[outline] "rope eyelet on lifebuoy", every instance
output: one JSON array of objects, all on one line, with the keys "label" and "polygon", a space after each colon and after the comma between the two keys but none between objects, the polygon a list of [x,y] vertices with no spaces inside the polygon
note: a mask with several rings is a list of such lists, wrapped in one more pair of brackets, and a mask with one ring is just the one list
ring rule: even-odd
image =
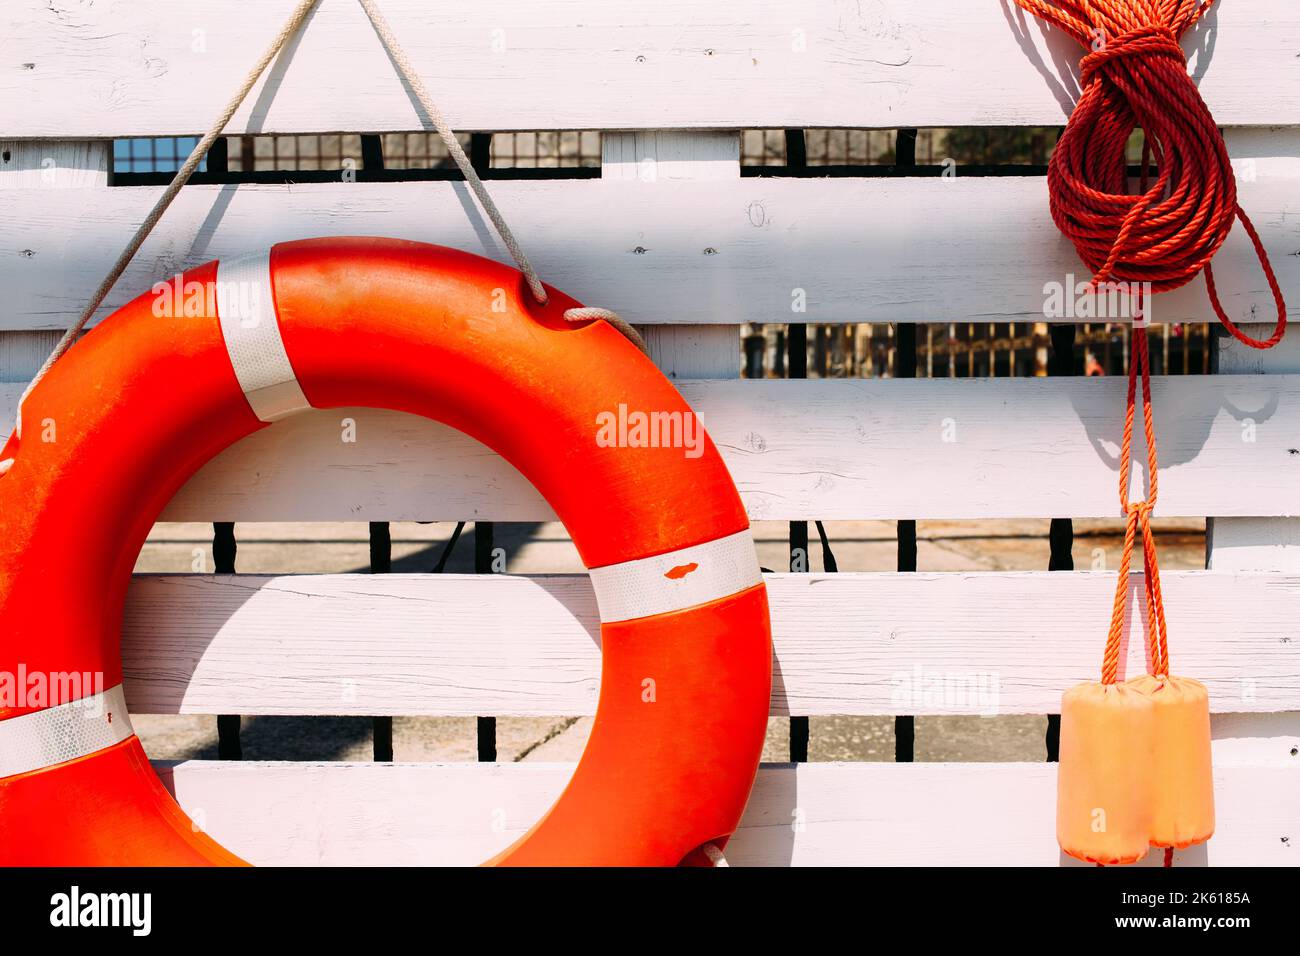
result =
[{"label": "rope eyelet on lifebuoy", "polygon": [[[566,790],[535,827],[489,862],[528,865],[674,865],[688,858],[716,859],[737,826],[756,774],[769,712],[771,651],[768,605],[745,510],[718,451],[702,430],[703,443],[597,441],[599,421],[623,407],[697,429],[691,409],[655,365],[603,320],[575,326],[563,313],[581,306],[553,288],[540,306],[517,271],[475,255],[409,241],[349,238],[291,242],[256,256],[200,266],[180,277],[180,288],[199,290],[194,308],[158,309],[158,294],[145,294],[117,311],[52,366],[23,402],[29,421],[56,420],[58,441],[10,438],[0,453],[12,465],[0,482],[0,673],[45,675],[45,697],[0,699],[0,865],[175,865],[243,862],[195,827],[159,782],[131,728],[123,691],[119,639],[125,595],[136,555],[165,504],[202,464],[239,439],[299,410],[365,405],[421,414],[457,428],[500,453],[531,481],[563,521],[592,577],[601,618],[602,666],[599,702],[590,740]],[[52,676],[76,674],[91,682],[72,694]]]}]

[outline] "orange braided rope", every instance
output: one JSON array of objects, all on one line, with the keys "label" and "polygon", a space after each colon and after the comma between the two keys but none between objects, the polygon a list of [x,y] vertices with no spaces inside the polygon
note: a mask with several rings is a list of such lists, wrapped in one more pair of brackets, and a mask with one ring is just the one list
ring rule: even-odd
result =
[{"label": "orange braided rope", "polygon": [[[1160,585],[1156,548],[1150,519],[1158,497],[1158,470],[1149,377],[1149,356],[1146,329],[1135,325],[1132,330],[1133,355],[1130,364],[1126,414],[1120,461],[1120,501],[1126,520],[1126,531],[1110,627],[1103,660],[1102,682],[1108,684],[1116,682],[1128,591],[1129,571],[1137,532],[1140,526],[1143,545],[1144,571],[1151,659],[1151,674],[1167,677],[1169,671],[1166,622]],[[1131,452],[1135,411],[1136,383],[1140,369],[1143,403],[1143,426],[1147,449],[1149,484],[1146,500],[1130,503],[1128,492],[1131,470]]]}]

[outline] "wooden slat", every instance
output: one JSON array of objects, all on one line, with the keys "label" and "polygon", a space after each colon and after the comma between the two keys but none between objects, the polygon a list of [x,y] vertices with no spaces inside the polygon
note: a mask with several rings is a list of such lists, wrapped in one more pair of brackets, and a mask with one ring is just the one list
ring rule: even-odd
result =
[{"label": "wooden slat", "polygon": [[[332,764],[232,763],[189,761],[157,767],[181,803],[213,837],[252,863],[266,865],[474,865],[507,846],[546,810],[567,782],[573,767],[565,764]],[[739,866],[838,865],[1046,866],[1082,865],[1060,854],[1054,835],[1056,769],[1048,764],[951,764],[813,763],[761,767],[740,828],[725,851],[730,864]],[[1174,853],[1175,865],[1294,866],[1294,836],[1300,802],[1300,773],[1295,768],[1234,767],[1215,770],[1216,834],[1207,844]],[[1159,867],[1164,852],[1155,850],[1142,862]]]},{"label": "wooden slat", "polygon": [[[740,179],[739,137],[735,132],[607,131],[602,134],[602,182],[633,182],[652,190],[670,182],[697,180],[722,181]],[[739,328],[735,325],[705,325],[647,325],[641,331],[653,360],[670,379],[738,379],[740,372]]]},{"label": "wooden slat", "polygon": [[[1244,375],[1277,375],[1300,374],[1300,336],[1291,325],[1283,338],[1276,346],[1266,350],[1254,348],[1237,341],[1225,332],[1219,339],[1216,360],[1216,370],[1218,374],[1239,376]],[[1271,321],[1267,324],[1244,324],[1241,331],[1257,339],[1268,339],[1273,333],[1275,326]]]},{"label": "wooden slat", "polygon": [[607,181],[633,181],[651,185],[678,181],[735,180],[740,178],[740,136],[735,132],[700,132],[668,130],[639,132],[607,131],[602,134],[601,179]]},{"label": "wooden slat", "polygon": [[[1125,382],[1118,377],[1069,380],[1025,379],[679,381],[678,387],[700,416],[724,457],[752,518],[765,520],[1017,517],[1111,517],[1117,513],[1116,460],[1121,433]],[[484,520],[551,521],[554,513],[515,469],[478,442],[429,420],[386,410],[316,410],[266,428],[226,450],[200,471],[164,510],[164,521]],[[1300,515],[1300,457],[1290,451],[1300,443],[1300,376],[1175,376],[1152,381],[1162,464],[1158,514],[1167,517]],[[0,413],[10,417],[21,385],[0,385]],[[355,421],[357,442],[339,443],[341,421]],[[1254,441],[1242,441],[1246,418],[1254,419]]]},{"label": "wooden slat", "polygon": [[1243,765],[1286,767],[1294,768],[1300,766],[1300,711],[1278,713],[1220,713],[1211,715],[1213,758],[1215,767]]},{"label": "wooden slat", "polygon": [[0,138],[0,190],[19,190],[86,189],[106,186],[108,182],[109,144],[101,141],[41,141],[27,142]]},{"label": "wooden slat", "polygon": [[[1211,569],[1229,571],[1269,570],[1300,572],[1300,518],[1211,516],[1207,518],[1206,565]],[[1229,131],[1225,139],[1239,177],[1249,182],[1274,177],[1296,182],[1297,161],[1280,157],[1300,155],[1300,143],[1287,131],[1237,129]],[[1293,329],[1273,348],[1265,351],[1248,347],[1222,332],[1216,341],[1213,356],[1216,373],[1227,375],[1283,375],[1300,373],[1300,338]],[[1273,330],[1272,324],[1241,324],[1244,332],[1257,340],[1268,340]],[[1267,309],[1237,319],[1269,317]],[[1292,445],[1287,454],[1296,454]]]},{"label": "wooden slat", "polygon": [[[621,180],[503,181],[491,184],[493,196],[543,278],[583,301],[616,309],[633,324],[735,324],[747,321],[837,323],[841,322],[1044,321],[1047,283],[1083,282],[1089,275],[1052,222],[1044,177],[982,178],[816,179],[750,178],[713,181],[661,181],[652,186]],[[287,240],[322,235],[389,235],[444,244],[508,261],[460,182],[350,183],[285,184],[186,187],[111,294],[101,315],[188,267]],[[156,197],[161,187],[121,187],[90,191],[0,190],[0,285],[7,290],[0,328],[57,328],[78,313]],[[1300,213],[1300,158],[1283,167],[1294,175],[1269,174],[1241,184],[1241,199],[1259,229],[1289,300],[1300,301],[1300,257],[1294,256]],[[1215,260],[1216,278],[1228,313],[1239,319],[1272,306],[1271,294],[1251,248],[1238,229]],[[1150,313],[1154,322],[1205,322],[1210,315],[1204,285],[1200,280],[1158,298]],[[1300,134],[1289,141],[1300,154]]]},{"label": "wooden slat", "polygon": [[[580,715],[594,713],[599,677],[599,632],[593,594],[586,575],[476,576],[407,575],[139,576],[133,582],[124,622],[123,646],[128,705],[141,713],[473,715],[477,714]],[[769,574],[775,654],[772,714],[1007,714],[1056,712],[1063,690],[1098,674],[1115,581],[1113,573],[981,573],[899,574]],[[1162,576],[1176,673],[1193,675],[1208,685],[1214,712],[1267,712],[1300,709],[1300,641],[1295,641],[1300,575],[1169,572]],[[1145,614],[1130,614],[1126,672],[1135,675],[1144,668]],[[1130,607],[1143,607],[1140,575],[1131,582]],[[1050,617],[1026,610],[1052,607]]]},{"label": "wooden slat", "polygon": [[9,331],[0,333],[0,414],[11,415],[22,390],[53,351],[63,334],[57,331]]},{"label": "wooden slat", "polygon": [[739,377],[741,360],[740,351],[740,330],[739,326],[707,325],[690,326],[680,325],[645,326],[640,329],[651,356],[659,368],[669,379],[734,379]]},{"label": "wooden slat", "polygon": [[[17,190],[49,197],[55,190],[73,190],[84,197],[87,190],[107,187],[110,145],[101,141],[17,141],[0,139],[0,194]],[[61,335],[57,330],[36,331],[21,329],[0,332],[0,383],[27,383],[51,353]],[[4,416],[12,413],[11,404],[0,398]],[[0,395],[7,396],[11,390],[0,387]],[[10,421],[4,421],[0,429],[8,429]],[[56,326],[71,321],[65,317]]]},{"label": "wooden slat", "polygon": [[[1207,568],[1228,571],[1261,570],[1300,571],[1300,518],[1232,517],[1209,517],[1207,524]],[[1248,347],[1225,335],[1216,342],[1216,372],[1226,375],[1286,375],[1300,373],[1300,336],[1293,328],[1274,349],[1263,351]],[[1267,339],[1273,332],[1272,325],[1246,325],[1243,331],[1257,339]],[[1286,453],[1293,457],[1300,456],[1299,441],[1290,445]]]},{"label": "wooden slat", "polygon": [[[861,127],[1060,124],[1077,94],[1078,43],[1045,28],[1009,3],[955,3],[950,0],[806,0],[713,0],[705,10],[691,0],[637,0],[612,5],[598,0],[537,4],[521,0],[443,0],[433,20],[422,0],[387,0],[384,14],[455,128],[467,130],[683,127]],[[189,0],[182,17],[165,0],[124,0],[96,5],[9,0],[0,108],[8,134],[26,137],[193,134],[220,110],[257,55],[286,19],[293,0],[259,0],[231,15],[229,0]],[[325,0],[272,72],[270,90],[259,86],[231,125],[231,132],[384,131],[417,127],[412,105],[356,2]],[[1252,0],[1249,4],[1225,3],[1185,40],[1195,76],[1219,124],[1293,123],[1291,91],[1300,85],[1300,16],[1291,0]]]},{"label": "wooden slat", "polygon": [[1294,572],[1300,571],[1300,518],[1231,518],[1219,517],[1209,519],[1207,526],[1207,567],[1215,570],[1238,571],[1256,571],[1279,570]]}]

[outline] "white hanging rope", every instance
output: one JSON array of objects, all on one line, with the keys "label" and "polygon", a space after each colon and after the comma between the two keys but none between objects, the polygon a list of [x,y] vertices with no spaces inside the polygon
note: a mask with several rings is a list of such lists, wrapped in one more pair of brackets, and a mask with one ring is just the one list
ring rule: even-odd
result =
[{"label": "white hanging rope", "polygon": [[[67,331],[19,397],[15,419],[15,435],[21,439],[23,402],[52,366],[76,340],[145,241],[268,66],[297,31],[319,0],[302,0],[243,81],[241,85],[206,134],[197,143],[93,294],[75,324]],[[459,143],[373,0],[359,0],[387,51],[427,115],[528,284],[537,303],[544,305],[549,300],[545,289]],[[564,320],[576,323],[603,319],[616,328],[648,356],[648,346],[634,328],[611,310],[594,308],[566,309]],[[13,459],[0,462],[0,476],[12,466]]]},{"label": "white hanging rope", "polygon": [[[91,298],[76,322],[64,335],[20,396],[16,413],[15,434],[21,439],[23,402],[57,359],[65,353],[93,316],[166,210],[186,183],[269,64],[298,29],[318,0],[301,0],[278,34],[243,80],[239,88],[208,131],[195,146],[168,186],[156,202]],[[10,461],[0,464],[0,475],[5,470]]]},{"label": "white hanging rope", "polygon": [[469,184],[484,211],[492,223],[519,269],[523,273],[538,304],[547,304],[548,297],[540,279],[521,249],[462,148],[455,134],[449,126],[385,19],[373,0],[359,0],[398,71],[411,89],[443,143]]},{"label": "white hanging rope", "polygon": [[[398,71],[411,90],[469,185],[483,210],[493,225],[519,270],[523,273],[536,301],[542,305],[547,303],[548,297],[540,278],[525,255],[449,125],[373,0],[359,0]],[[566,309],[564,320],[575,323],[602,319],[612,325],[648,356],[649,352],[644,340],[633,327],[611,310],[596,308]]]}]

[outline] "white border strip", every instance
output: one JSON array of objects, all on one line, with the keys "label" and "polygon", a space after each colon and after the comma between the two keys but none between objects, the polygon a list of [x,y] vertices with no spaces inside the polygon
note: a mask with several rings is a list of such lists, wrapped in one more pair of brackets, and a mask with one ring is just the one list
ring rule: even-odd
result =
[{"label": "white border strip", "polygon": [[280,331],[271,283],[269,250],[218,263],[216,284],[218,314],[223,336],[236,376],[255,414],[263,421],[272,422],[311,407],[300,386],[286,352]]},{"label": "white border strip", "polygon": [[104,692],[43,710],[0,721],[0,779],[48,767],[91,754],[117,744],[133,735],[122,686],[118,684]]},{"label": "white border strip", "polygon": [[590,577],[595,590],[601,621],[610,623],[678,611],[727,597],[761,583],[762,579],[751,531],[747,530],[709,542],[646,558],[590,569]]}]

